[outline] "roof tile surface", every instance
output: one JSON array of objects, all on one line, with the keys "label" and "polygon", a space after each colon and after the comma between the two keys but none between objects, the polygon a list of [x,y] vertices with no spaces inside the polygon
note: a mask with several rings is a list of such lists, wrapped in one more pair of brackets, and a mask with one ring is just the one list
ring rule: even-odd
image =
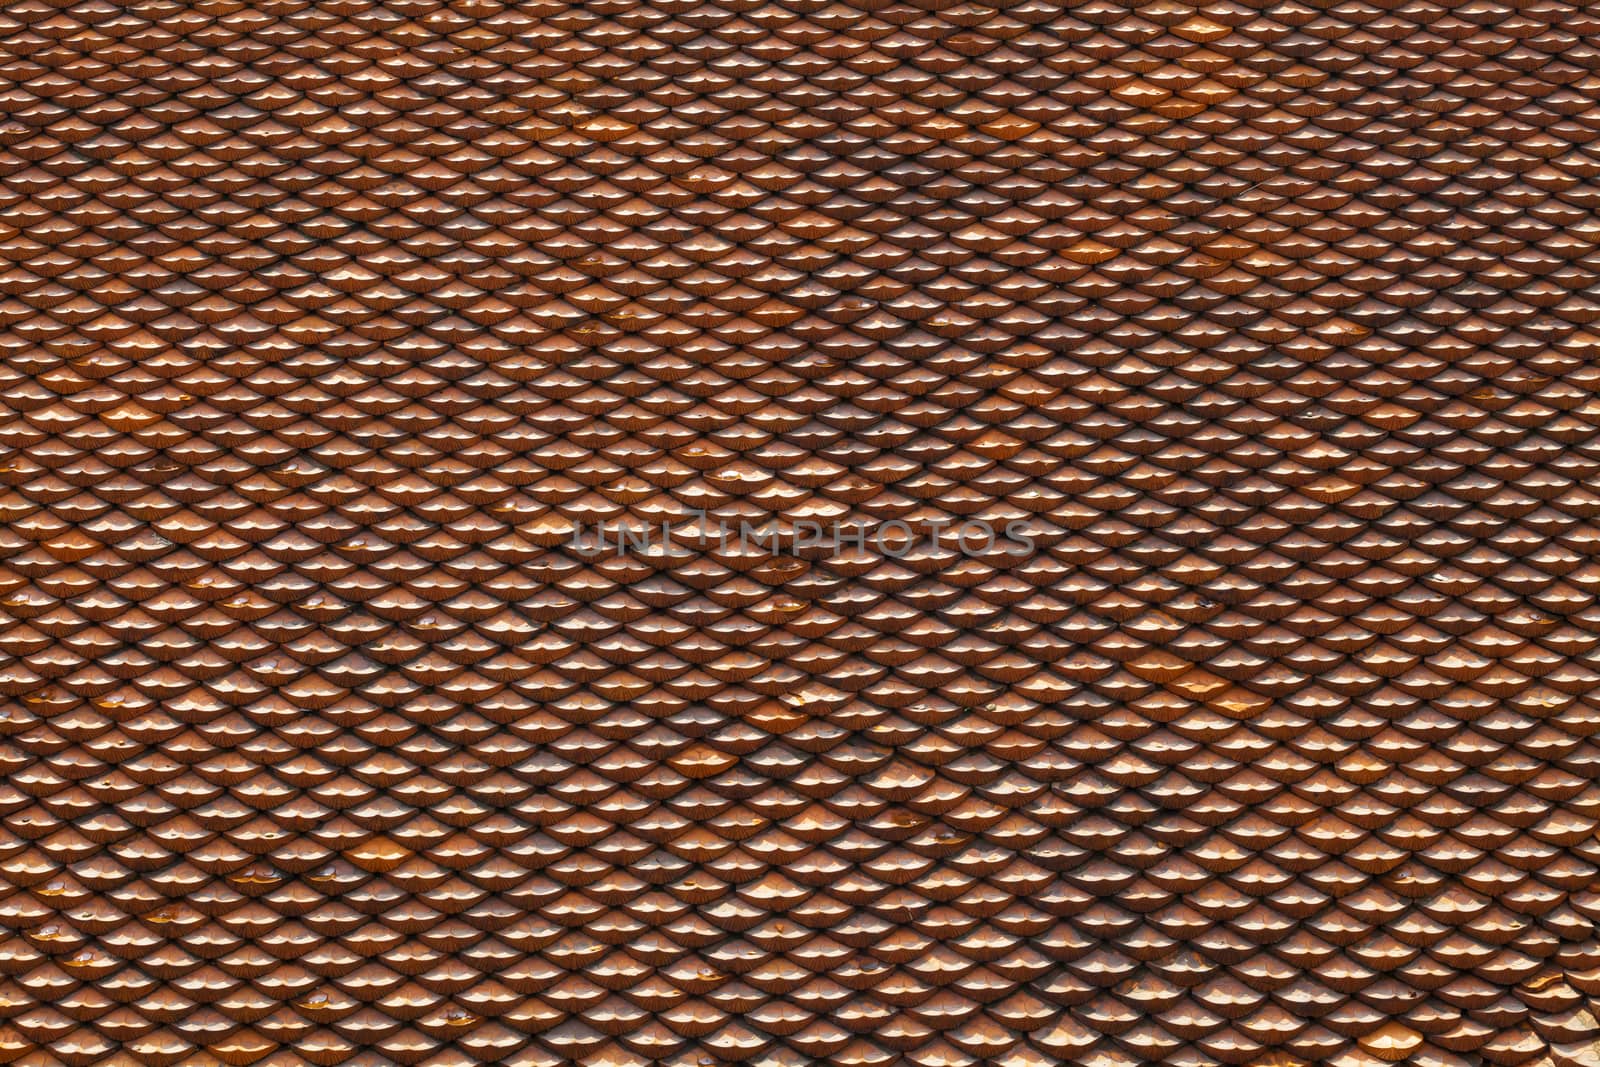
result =
[{"label": "roof tile surface", "polygon": [[0,10],[0,1061],[31,1065],[722,1065],[1584,1065],[1600,1064],[1600,746],[1600,338],[1600,15],[1556,0],[1201,3],[720,0],[207,2],[15,0]]}]

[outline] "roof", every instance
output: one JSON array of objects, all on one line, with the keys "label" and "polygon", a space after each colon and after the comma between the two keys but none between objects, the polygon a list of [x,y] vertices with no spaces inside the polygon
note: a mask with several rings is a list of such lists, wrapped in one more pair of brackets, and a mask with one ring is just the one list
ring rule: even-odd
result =
[{"label": "roof", "polygon": [[298,0],[13,0],[0,6],[0,1056],[20,1064],[790,1065],[1592,1065],[1600,1063],[1597,817],[1600,219],[1600,19],[1560,2],[1085,2]]}]

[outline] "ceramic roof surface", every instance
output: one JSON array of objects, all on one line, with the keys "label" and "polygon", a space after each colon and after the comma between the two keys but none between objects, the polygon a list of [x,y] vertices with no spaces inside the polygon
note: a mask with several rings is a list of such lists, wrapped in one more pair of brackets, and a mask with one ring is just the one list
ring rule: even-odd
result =
[{"label": "ceramic roof surface", "polygon": [[[1600,15],[1571,2],[1280,2],[592,0],[584,3],[19,0],[0,9],[0,1061],[31,1065],[801,1065],[1591,1065],[1600,1064],[1600,786],[1600,527]],[[668,531],[648,547],[578,536],[602,523]],[[712,537],[746,523],[771,539]]]}]

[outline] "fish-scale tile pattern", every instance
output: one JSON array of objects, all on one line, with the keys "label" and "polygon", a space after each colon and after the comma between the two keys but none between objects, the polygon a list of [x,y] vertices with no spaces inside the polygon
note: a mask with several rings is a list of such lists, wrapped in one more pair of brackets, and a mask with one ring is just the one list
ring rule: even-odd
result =
[{"label": "fish-scale tile pattern", "polygon": [[[1600,1063],[1600,601],[1600,14],[1557,0],[1152,3],[934,0],[258,0],[11,0],[0,13],[0,1060],[22,1065],[790,1065],[1589,1065]],[[594,537],[599,522],[671,528],[648,549]],[[808,521],[899,536],[806,544]],[[754,545],[713,536],[742,522],[782,531]],[[1013,531],[995,543],[957,536],[962,521]]]}]

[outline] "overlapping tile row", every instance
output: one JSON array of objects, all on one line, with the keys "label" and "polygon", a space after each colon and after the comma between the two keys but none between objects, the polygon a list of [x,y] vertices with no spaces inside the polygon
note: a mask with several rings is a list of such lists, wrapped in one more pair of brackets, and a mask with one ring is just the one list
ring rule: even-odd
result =
[{"label": "overlapping tile row", "polygon": [[[0,6],[0,1060],[22,1064],[502,1064],[1181,1065],[1600,1064],[1600,746],[1600,526],[1599,17],[1575,3],[1015,3],[603,0],[580,3],[20,1]],[[812,523],[914,533],[914,544],[718,542],[715,528]],[[601,523],[672,527],[650,550],[574,536]],[[962,521],[1015,530],[1018,539],[955,538]]]}]

